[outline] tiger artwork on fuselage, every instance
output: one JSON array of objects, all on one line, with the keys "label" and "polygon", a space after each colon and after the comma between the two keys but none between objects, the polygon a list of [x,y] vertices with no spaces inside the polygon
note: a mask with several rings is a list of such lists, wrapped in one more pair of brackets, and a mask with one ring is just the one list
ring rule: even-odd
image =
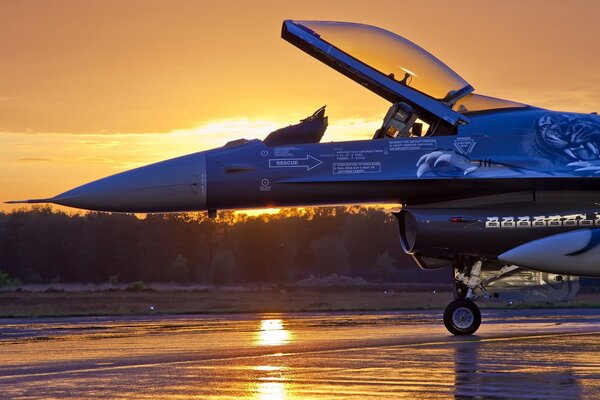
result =
[{"label": "tiger artwork on fuselage", "polygon": [[429,173],[438,176],[446,176],[469,175],[473,177],[490,177],[515,176],[534,173],[551,173],[552,169],[564,167],[569,169],[568,174],[588,176],[600,173],[600,118],[596,115],[589,115],[558,113],[544,115],[537,119],[534,125],[534,136],[523,144],[524,151],[530,154],[533,159],[538,160],[536,168],[493,163],[482,169],[480,163],[454,150],[438,149],[422,156],[417,163],[417,178]]},{"label": "tiger artwork on fuselage", "polygon": [[536,126],[536,132],[534,144],[535,151],[544,158],[552,161],[554,165],[564,165],[575,168],[575,172],[582,173],[586,175],[600,173],[600,117],[593,115],[565,114],[547,114],[538,119]]}]

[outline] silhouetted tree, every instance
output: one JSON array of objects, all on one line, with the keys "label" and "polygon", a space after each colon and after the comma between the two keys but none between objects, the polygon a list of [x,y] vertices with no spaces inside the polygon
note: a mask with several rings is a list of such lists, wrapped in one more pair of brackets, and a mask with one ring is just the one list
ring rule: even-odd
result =
[{"label": "silhouetted tree", "polygon": [[349,252],[347,247],[339,236],[335,235],[328,235],[313,239],[310,244],[310,250],[311,252],[313,269],[316,269],[320,275],[326,275],[335,273],[340,274],[346,274],[350,272],[349,263]]},{"label": "silhouetted tree", "polygon": [[177,282],[184,283],[190,281],[190,277],[189,264],[187,259],[183,255],[179,254],[174,261],[169,272],[170,280]]},{"label": "silhouetted tree", "polygon": [[371,268],[371,272],[374,277],[380,280],[385,281],[393,281],[397,272],[398,267],[397,266],[396,260],[391,257],[387,251],[383,253],[378,255],[375,260]]},{"label": "silhouetted tree", "polygon": [[446,272],[433,273],[412,268],[412,260],[403,253],[399,244],[397,223],[394,216],[377,209],[358,207],[330,207],[282,210],[275,215],[251,216],[222,211],[214,221],[201,213],[147,215],[142,218],[134,215],[92,212],[75,214],[54,211],[49,207],[36,207],[32,209],[0,214],[0,268],[8,277],[28,282],[106,282],[113,276],[124,282],[143,281],[225,283],[265,282],[291,282],[313,275],[323,276],[334,273],[383,280],[448,280]]}]

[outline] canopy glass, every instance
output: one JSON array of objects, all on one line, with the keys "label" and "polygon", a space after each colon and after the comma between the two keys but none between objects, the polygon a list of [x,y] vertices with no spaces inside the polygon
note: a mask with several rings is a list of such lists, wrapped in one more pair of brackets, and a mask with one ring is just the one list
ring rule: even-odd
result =
[{"label": "canopy glass", "polygon": [[452,102],[453,94],[460,93],[470,86],[467,82],[437,58],[422,48],[401,36],[378,27],[362,24],[343,22],[309,21],[295,21],[295,23],[309,29],[316,36],[382,73],[419,91],[437,99]]}]

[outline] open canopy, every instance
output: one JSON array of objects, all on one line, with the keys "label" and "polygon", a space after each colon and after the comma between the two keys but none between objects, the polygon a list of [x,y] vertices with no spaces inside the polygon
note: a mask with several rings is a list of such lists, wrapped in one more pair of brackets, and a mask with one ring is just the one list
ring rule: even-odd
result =
[{"label": "open canopy", "polygon": [[454,95],[469,87],[468,83],[442,62],[427,51],[399,35],[377,27],[361,24],[342,22],[319,22],[303,21],[296,22],[318,34],[320,38],[380,72],[398,81],[405,81],[407,85],[439,100],[451,100]]},{"label": "open canopy", "polygon": [[468,122],[468,118],[452,110],[452,106],[459,100],[474,90],[470,85],[441,61],[417,45],[398,35],[377,27],[361,24],[344,22],[302,21],[286,20],[283,26],[282,37],[298,47],[383,97],[394,103],[401,101],[408,103],[422,113],[453,125],[463,122]]}]

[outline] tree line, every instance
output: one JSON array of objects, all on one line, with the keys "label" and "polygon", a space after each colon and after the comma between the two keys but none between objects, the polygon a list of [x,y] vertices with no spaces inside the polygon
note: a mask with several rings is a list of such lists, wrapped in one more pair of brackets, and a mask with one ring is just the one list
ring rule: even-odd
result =
[{"label": "tree line", "polygon": [[105,282],[110,281],[130,282],[142,280],[146,282],[191,282],[215,284],[294,282],[312,276],[320,277],[335,274],[363,278],[373,281],[400,282],[449,282],[449,271],[432,272],[419,270],[400,248],[397,222],[394,216],[377,209],[358,207],[330,207],[299,209],[283,209],[279,213],[254,216],[221,211],[217,219],[209,219],[203,213],[163,214],[148,215],[142,218],[135,215],[92,212],[81,214],[69,214],[46,207],[36,207],[32,209],[0,214],[0,270],[4,275],[25,283]]}]

